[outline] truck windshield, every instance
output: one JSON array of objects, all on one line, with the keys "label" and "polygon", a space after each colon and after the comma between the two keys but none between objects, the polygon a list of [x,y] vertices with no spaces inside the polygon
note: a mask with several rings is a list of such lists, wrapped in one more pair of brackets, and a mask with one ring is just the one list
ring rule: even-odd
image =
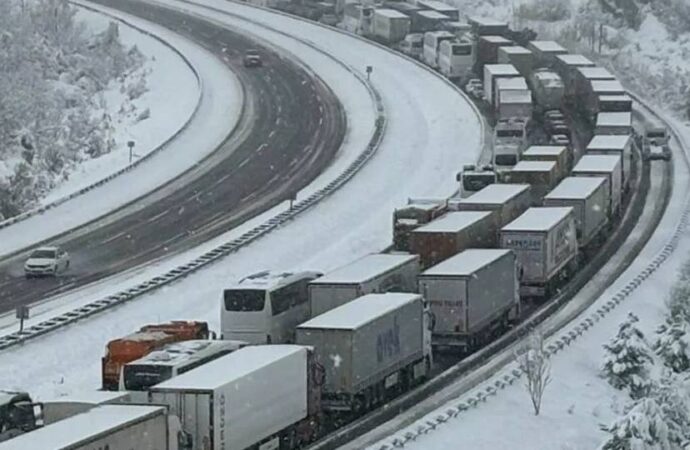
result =
[{"label": "truck windshield", "polygon": [[474,192],[478,191],[491,184],[494,184],[496,181],[495,175],[491,173],[492,174],[471,174],[463,175],[463,189],[467,192]]},{"label": "truck windshield", "polygon": [[665,136],[665,132],[663,131],[653,131],[647,133],[647,137],[650,138],[654,139],[655,138],[664,138]]},{"label": "truck windshield", "polygon": [[498,165],[513,165],[517,164],[517,156],[514,154],[499,154],[495,155],[495,164]]},{"label": "truck windshield", "polygon": [[471,45],[457,45],[453,46],[453,54],[456,55],[470,55],[472,50],[472,49]]},{"label": "truck windshield", "polygon": [[248,290],[225,290],[224,295],[225,309],[228,311],[244,312],[251,311],[262,311],[264,308],[266,293],[262,290]]},{"label": "truck windshield", "polygon": [[520,138],[524,135],[523,134],[522,130],[516,129],[515,130],[509,129],[498,129],[500,130],[496,130],[496,136],[499,137],[515,137]]}]

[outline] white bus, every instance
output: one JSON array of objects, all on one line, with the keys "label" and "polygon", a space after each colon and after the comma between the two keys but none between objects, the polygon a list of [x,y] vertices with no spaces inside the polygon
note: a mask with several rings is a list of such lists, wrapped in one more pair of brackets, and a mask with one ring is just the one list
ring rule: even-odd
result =
[{"label": "white bus", "polygon": [[147,391],[150,387],[200,366],[208,362],[230,353],[246,345],[246,342],[217,340],[191,340],[166,345],[160,350],[152,352],[141,358],[126,364],[120,374],[119,391]]},{"label": "white bus", "polygon": [[438,60],[440,72],[451,80],[465,78],[473,66],[473,51],[472,53],[473,44],[467,40],[445,40],[440,43]]},{"label": "white bus", "polygon": [[221,311],[221,326],[222,338],[240,340],[255,344],[280,344],[293,342],[295,329],[298,325],[310,319],[311,313],[308,295],[308,283],[322,275],[316,272],[276,273],[266,271],[244,278],[236,285],[224,290]]},{"label": "white bus", "polygon": [[438,60],[439,47],[442,42],[446,40],[453,40],[456,38],[454,34],[447,31],[432,31],[424,33],[424,44],[422,58],[424,63],[435,69],[439,69]]}]

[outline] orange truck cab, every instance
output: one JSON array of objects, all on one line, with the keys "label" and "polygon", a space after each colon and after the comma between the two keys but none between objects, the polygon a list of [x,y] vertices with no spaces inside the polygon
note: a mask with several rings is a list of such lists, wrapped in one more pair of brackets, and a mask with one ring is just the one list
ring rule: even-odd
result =
[{"label": "orange truck cab", "polygon": [[208,325],[204,322],[194,322],[174,321],[169,323],[144,326],[137,332],[124,337],[110,341],[106,346],[105,355],[102,359],[102,390],[118,390],[120,373],[124,365],[140,358],[151,352],[171,343],[182,341],[200,339],[207,339],[209,335]]}]

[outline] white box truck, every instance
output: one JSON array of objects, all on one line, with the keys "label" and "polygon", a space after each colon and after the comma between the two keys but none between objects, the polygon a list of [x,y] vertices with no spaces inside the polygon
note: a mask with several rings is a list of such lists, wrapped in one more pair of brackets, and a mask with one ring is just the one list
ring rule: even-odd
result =
[{"label": "white box truck", "polygon": [[535,40],[529,42],[527,48],[534,54],[535,62],[535,67],[551,67],[555,62],[555,57],[558,55],[568,54],[567,50],[554,41]]},{"label": "white box truck", "polygon": [[550,207],[573,207],[578,242],[581,249],[590,244],[593,240],[608,223],[608,213],[609,197],[608,184],[605,177],[567,177],[552,191],[544,197],[543,205]]},{"label": "white box truck", "polygon": [[498,94],[498,104],[496,110],[496,116],[498,119],[523,118],[526,120],[530,120],[533,113],[532,92],[528,89],[522,90],[510,90],[500,91]]},{"label": "white box truck", "polygon": [[296,345],[259,345],[245,347],[237,351],[152,387],[149,392],[149,403],[168,405],[172,414],[180,418],[183,430],[190,434],[195,448],[212,450],[233,449],[244,449],[257,444],[267,449],[278,449],[283,438],[298,433],[298,428],[304,432],[296,440],[303,440],[314,433],[315,419],[319,412],[319,390],[314,375],[312,355],[308,348]]},{"label": "white box truck", "polygon": [[47,399],[42,402],[43,406],[43,418],[46,425],[62,420],[87,411],[98,406],[110,404],[119,404],[132,403],[130,392],[106,391],[99,390],[89,391],[85,390],[71,394],[67,396],[62,396],[51,399]]},{"label": "white box truck", "polygon": [[556,161],[526,161],[522,160],[509,171],[507,171],[504,177],[504,181],[508,183],[523,184],[531,184],[532,206],[540,205],[543,197],[547,193],[560,181],[560,174]]},{"label": "white box truck", "polygon": [[125,450],[137,449],[176,450],[184,447],[178,446],[178,440],[185,442],[178,437],[179,423],[176,417],[169,417],[167,408],[163,406],[139,405],[103,405],[16,437],[0,444],[0,450],[92,450],[96,449]]},{"label": "white box truck", "polygon": [[366,295],[301,324],[297,330],[297,343],[312,347],[320,363],[325,368],[325,381],[323,385],[323,407],[325,411],[342,412],[358,412],[386,400],[388,391],[397,387],[404,390],[427,376],[431,366],[431,336],[430,325],[422,297],[418,294],[400,293]]},{"label": "white box truck", "polygon": [[518,317],[520,308],[519,285],[516,255],[511,250],[499,249],[468,249],[424,271],[419,278],[419,290],[429,305],[432,317],[432,345],[437,346],[449,346],[464,351],[474,350],[498,329],[505,328],[510,320]]},{"label": "white box truck", "polygon": [[521,91],[529,89],[525,78],[521,76],[511,77],[501,78],[497,79],[495,85],[496,85],[495,90],[498,95],[494,95],[493,109],[497,109],[499,107],[500,93],[503,91]]},{"label": "white box truck", "polygon": [[496,80],[500,78],[505,78],[516,77],[520,75],[516,68],[509,64],[486,64],[484,67],[484,90],[485,98],[489,105],[494,105],[493,98],[496,87]]},{"label": "white box truck", "polygon": [[574,269],[577,261],[578,244],[576,234],[574,211],[572,207],[532,207],[515,220],[502,229],[500,235],[500,247],[512,250],[516,253],[520,269],[520,293],[524,296],[549,296]]},{"label": "white box truck", "polygon": [[458,211],[487,211],[492,212],[493,229],[492,232],[496,234],[502,227],[516,218],[529,208],[532,200],[531,193],[531,188],[529,184],[493,184],[486,187],[469,197],[453,202],[452,207]]},{"label": "white box truck", "polygon": [[373,35],[388,44],[393,44],[403,40],[410,31],[410,27],[411,19],[403,13],[392,9],[376,9],[374,12],[372,29],[373,28]]},{"label": "white box truck", "polygon": [[610,200],[608,212],[610,219],[618,214],[621,206],[622,188],[622,163],[620,155],[586,155],[581,158],[572,171],[572,176],[599,177],[605,177],[607,181]]},{"label": "white box truck", "polygon": [[308,288],[312,317],[317,316],[366,294],[392,292],[416,292],[416,280],[420,270],[420,263],[419,256],[408,254],[370,254],[347,265],[334,270],[321,277],[309,283]]},{"label": "white box truck", "polygon": [[600,134],[604,135],[608,134],[621,135],[628,135],[632,134],[632,112],[599,112],[596,116],[595,134]]},{"label": "white box truck", "polygon": [[534,56],[531,51],[521,46],[504,46],[498,48],[498,58],[497,63],[502,64],[512,64],[524,78],[530,75],[534,66]]},{"label": "white box truck", "polygon": [[530,82],[533,92],[536,105],[539,111],[544,111],[558,109],[562,108],[565,91],[564,83],[559,75],[553,71],[545,69],[539,69],[533,72],[530,78]]},{"label": "white box truck", "polygon": [[604,135],[596,134],[586,147],[586,154],[593,155],[599,154],[602,155],[618,155],[622,157],[621,176],[623,191],[627,187],[631,175],[632,161],[632,137],[626,134],[614,135]]},{"label": "white box truck", "polygon": [[594,67],[595,65],[592,61],[582,55],[576,54],[564,54],[555,56],[554,67],[561,77],[564,83],[565,89],[565,97],[568,99],[572,99],[576,91],[577,69],[581,67]]},{"label": "white box truck", "polygon": [[557,170],[559,174],[559,178],[563,178],[569,173],[571,166],[572,155],[569,147],[561,145],[532,145],[522,155],[522,159],[525,161],[555,161],[557,165]]}]

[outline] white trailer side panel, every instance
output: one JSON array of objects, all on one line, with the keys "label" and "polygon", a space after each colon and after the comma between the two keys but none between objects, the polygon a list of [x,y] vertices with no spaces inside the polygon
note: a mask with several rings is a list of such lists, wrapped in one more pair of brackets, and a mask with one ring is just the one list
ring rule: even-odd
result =
[{"label": "white trailer side panel", "polygon": [[572,175],[575,176],[606,177],[609,185],[610,205],[609,215],[617,214],[620,207],[622,192],[622,176],[621,159],[620,155],[589,155],[585,154],[580,160],[577,165],[573,168]]},{"label": "white trailer side panel", "polygon": [[354,394],[376,383],[405,366],[424,357],[424,315],[422,299],[418,294],[389,293],[366,295],[319,316],[297,327],[296,339],[299,344],[313,347],[318,358],[325,369],[324,393],[329,394],[345,393]]},{"label": "white trailer side panel", "polygon": [[131,405],[104,405],[24,434],[0,443],[0,450],[90,450],[106,448],[110,450],[152,449],[166,450],[168,446],[168,423],[166,407]]}]

